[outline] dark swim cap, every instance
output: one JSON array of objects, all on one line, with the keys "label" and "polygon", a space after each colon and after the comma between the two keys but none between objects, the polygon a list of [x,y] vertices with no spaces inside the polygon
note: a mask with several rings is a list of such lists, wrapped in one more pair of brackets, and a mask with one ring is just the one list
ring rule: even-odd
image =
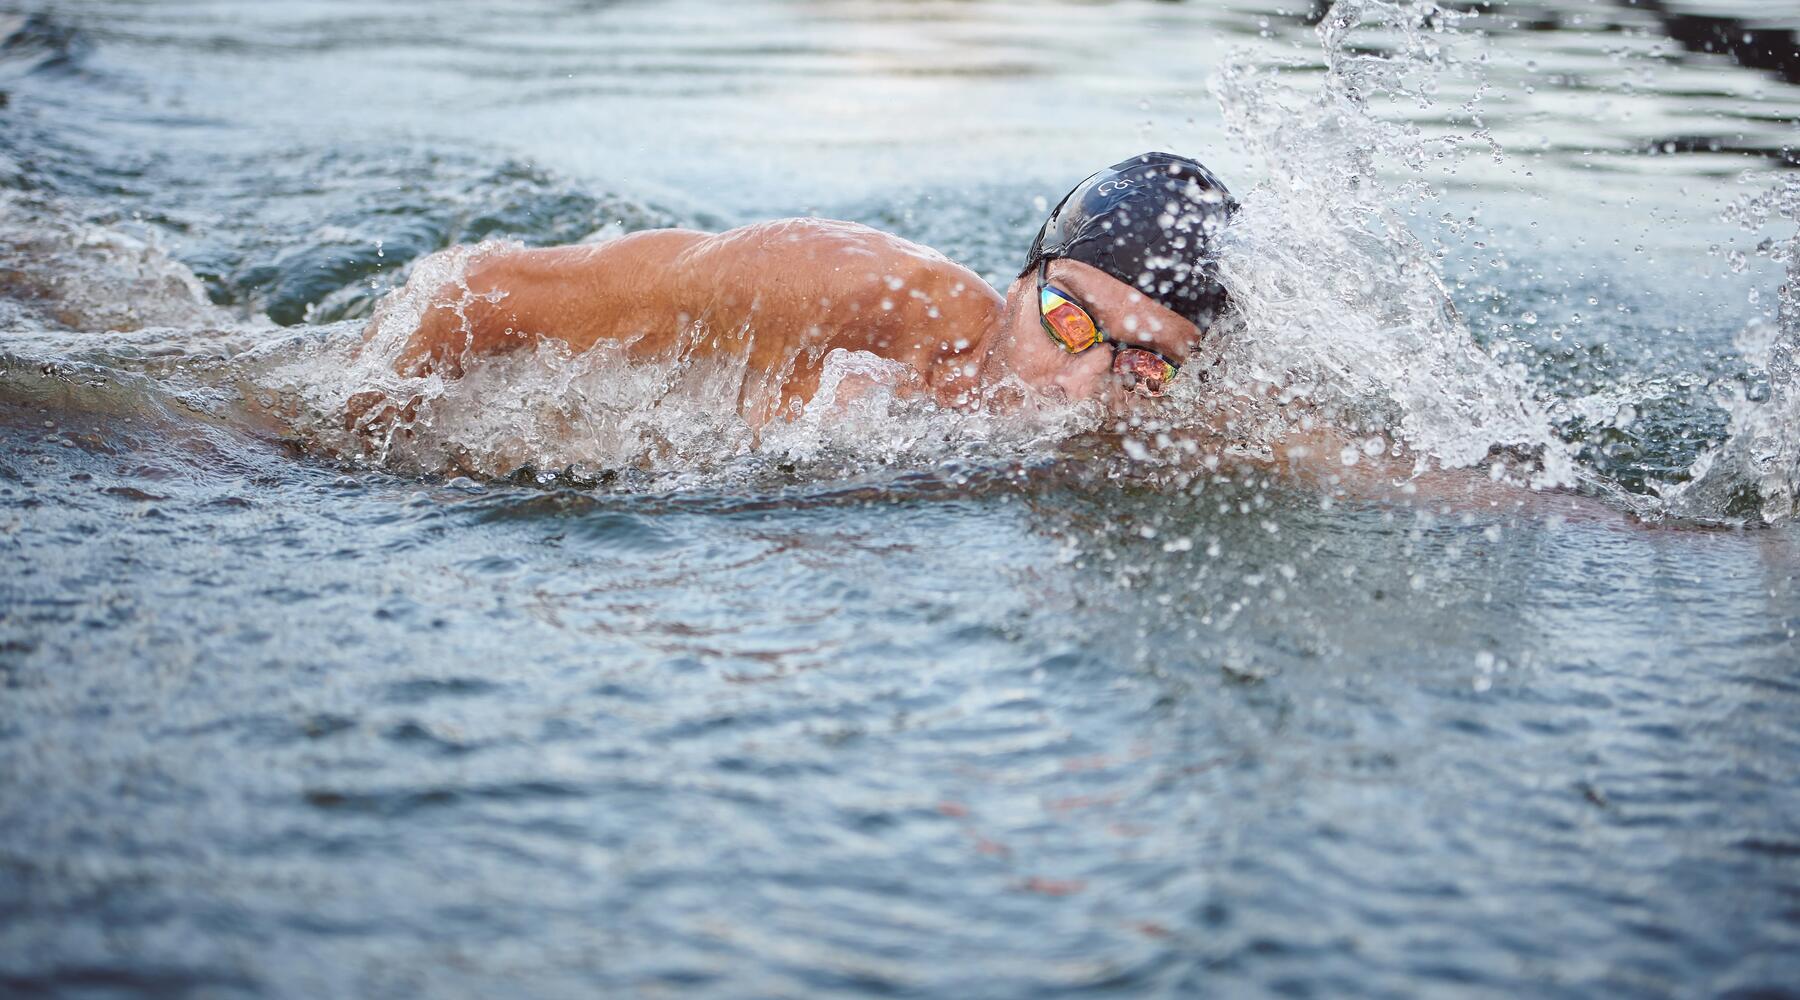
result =
[{"label": "dark swim cap", "polygon": [[1076,186],[1052,211],[1033,244],[1022,274],[1029,273],[1040,260],[1066,258],[1088,264],[1114,277],[1206,330],[1224,306],[1225,291],[1215,278],[1211,259],[1219,235],[1238,205],[1225,187],[1208,169],[1192,159],[1165,152],[1147,152],[1097,172]]}]

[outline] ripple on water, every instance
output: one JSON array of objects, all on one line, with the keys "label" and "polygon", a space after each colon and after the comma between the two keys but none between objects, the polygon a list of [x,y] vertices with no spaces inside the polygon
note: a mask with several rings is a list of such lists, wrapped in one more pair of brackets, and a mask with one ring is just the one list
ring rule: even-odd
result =
[{"label": "ripple on water", "polygon": [[454,676],[450,677],[421,677],[387,683],[381,687],[381,699],[389,704],[418,705],[445,698],[459,699],[485,696],[503,690],[502,684],[475,677]]},{"label": "ripple on water", "polygon": [[434,726],[428,722],[409,718],[385,730],[382,737],[396,745],[426,750],[444,756],[460,756],[478,751],[484,746],[480,742],[462,738],[449,726]]},{"label": "ripple on water", "polygon": [[309,806],[329,813],[372,816],[389,819],[403,817],[420,812],[454,812],[458,807],[496,805],[528,807],[535,803],[590,800],[597,789],[584,784],[531,777],[483,781],[461,781],[439,784],[411,784],[395,786],[309,787],[302,792],[302,799]]}]

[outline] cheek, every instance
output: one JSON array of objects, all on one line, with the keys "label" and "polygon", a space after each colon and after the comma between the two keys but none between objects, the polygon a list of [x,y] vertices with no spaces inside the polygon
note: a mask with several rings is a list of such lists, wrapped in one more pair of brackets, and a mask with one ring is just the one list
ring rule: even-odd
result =
[{"label": "cheek", "polygon": [[1094,398],[1108,391],[1115,382],[1111,373],[1111,351],[1104,347],[1097,347],[1078,355],[1062,355],[1062,362],[1054,373],[1053,382],[1071,402]]},{"label": "cheek", "polygon": [[1111,373],[1112,351],[1104,346],[1097,346],[1079,354],[1066,353],[1040,330],[1033,328],[1025,337],[1015,339],[1011,350],[1012,369],[1016,374],[1041,391],[1055,391],[1073,402],[1093,398],[1108,390],[1114,382]]},{"label": "cheek", "polygon": [[1043,376],[1052,372],[1074,357],[1061,350],[1040,330],[1034,329],[1014,337],[1009,353],[1014,369],[1020,373],[1035,376]]}]

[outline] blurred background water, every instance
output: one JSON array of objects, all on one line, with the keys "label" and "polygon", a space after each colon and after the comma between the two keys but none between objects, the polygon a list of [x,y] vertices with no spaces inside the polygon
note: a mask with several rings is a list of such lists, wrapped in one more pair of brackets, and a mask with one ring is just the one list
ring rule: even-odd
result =
[{"label": "blurred background water", "polygon": [[[934,245],[997,283],[1010,278],[1048,203],[1096,167],[1149,147],[1199,155],[1241,193],[1272,174],[1229,136],[1208,81],[1229,59],[1317,76],[1320,8],[1186,3],[819,2],[0,2],[0,991],[18,995],[797,995],[1792,996],[1800,979],[1800,590],[1795,527],[1645,526],[1595,505],[1510,512],[1326,502],[1303,487],[1246,474],[1172,487],[1094,463],[849,462],[828,476],[776,467],[744,478],[426,479],[340,463],[241,417],[241,359],[352,329],[423,253],[491,236],[548,244],[665,224],[711,227],[806,212],[864,221]],[[1429,80],[1442,102],[1380,109],[1423,130],[1478,127],[1505,152],[1438,164],[1430,198],[1404,204],[1480,343],[1510,345],[1591,470],[1631,493],[1679,477],[1729,430],[1725,392],[1770,393],[1741,350],[1746,325],[1773,323],[1787,226],[1747,232],[1720,213],[1796,165],[1800,19],[1782,3],[1657,2],[1480,5],[1455,31],[1471,48]],[[1479,93],[1479,127],[1450,112]]]}]

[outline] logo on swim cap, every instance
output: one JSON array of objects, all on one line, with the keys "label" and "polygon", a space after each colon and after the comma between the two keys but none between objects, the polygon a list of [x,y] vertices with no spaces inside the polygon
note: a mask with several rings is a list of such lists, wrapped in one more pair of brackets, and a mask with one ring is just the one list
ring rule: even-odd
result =
[{"label": "logo on swim cap", "polygon": [[1218,237],[1238,205],[1220,180],[1196,160],[1164,152],[1148,152],[1116,164],[1080,182],[1055,206],[1030,249],[1024,274],[1044,259],[1075,259],[1111,275],[1206,330],[1225,305],[1225,291],[1215,278],[1212,259]]}]

